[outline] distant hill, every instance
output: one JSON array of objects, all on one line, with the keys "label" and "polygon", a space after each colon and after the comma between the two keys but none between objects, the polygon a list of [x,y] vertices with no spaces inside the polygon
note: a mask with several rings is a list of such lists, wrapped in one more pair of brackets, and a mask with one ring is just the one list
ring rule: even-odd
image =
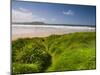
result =
[{"label": "distant hill", "polygon": [[39,22],[38,21],[34,22],[18,22],[20,23],[16,22],[12,23],[13,24],[21,25],[19,24],[26,25],[45,25],[58,26],[78,26],[91,27],[96,27],[96,25],[85,25],[73,24],[52,24],[43,22]]},{"label": "distant hill", "polygon": [[34,25],[43,25],[47,23],[42,22],[21,22],[19,23],[15,22],[12,24],[20,24],[29,25],[27,24]]}]

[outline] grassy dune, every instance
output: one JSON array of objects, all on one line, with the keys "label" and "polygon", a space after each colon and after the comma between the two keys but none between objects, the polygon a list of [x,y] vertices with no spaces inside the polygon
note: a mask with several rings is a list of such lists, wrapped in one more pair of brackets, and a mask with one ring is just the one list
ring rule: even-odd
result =
[{"label": "grassy dune", "polygon": [[30,38],[20,39],[13,41],[12,42],[12,58],[13,66],[12,64],[13,72],[11,73],[15,74],[30,73],[45,72],[62,71],[80,70],[86,70],[95,69],[96,67],[96,55],[95,50],[96,52],[95,44],[96,40],[95,32],[78,32],[80,33],[75,33],[60,35],[52,35],[48,37],[40,38]]}]

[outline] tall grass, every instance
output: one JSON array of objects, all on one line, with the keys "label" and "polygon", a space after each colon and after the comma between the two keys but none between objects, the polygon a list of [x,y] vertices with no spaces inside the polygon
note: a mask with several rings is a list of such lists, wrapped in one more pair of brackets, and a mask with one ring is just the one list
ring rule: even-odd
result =
[{"label": "tall grass", "polygon": [[13,54],[12,52],[13,66],[13,74],[27,73],[42,72],[60,71],[64,71],[79,70],[86,70],[95,69],[96,67],[96,46],[95,48],[96,37],[95,32],[78,32],[80,33],[75,33],[60,35],[52,35],[48,37],[40,38],[30,38],[20,39],[13,41],[12,42],[12,48]]}]

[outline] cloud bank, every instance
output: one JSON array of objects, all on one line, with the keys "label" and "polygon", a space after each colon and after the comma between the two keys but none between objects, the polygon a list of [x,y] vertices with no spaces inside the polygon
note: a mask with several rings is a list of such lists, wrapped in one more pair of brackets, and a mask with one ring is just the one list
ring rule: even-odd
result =
[{"label": "cloud bank", "polygon": [[12,9],[12,22],[31,22],[35,16],[33,16],[32,12],[22,8],[18,9]]},{"label": "cloud bank", "polygon": [[22,8],[18,8],[20,9],[12,9],[12,20],[13,24],[15,22],[27,22],[40,21],[45,21],[46,19],[42,17],[38,17],[37,15],[33,15],[32,11]]}]

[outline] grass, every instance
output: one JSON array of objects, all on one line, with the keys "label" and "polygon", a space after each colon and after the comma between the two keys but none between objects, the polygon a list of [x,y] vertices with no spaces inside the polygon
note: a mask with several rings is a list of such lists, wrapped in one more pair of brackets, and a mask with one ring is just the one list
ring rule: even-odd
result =
[{"label": "grass", "polygon": [[[44,72],[64,71],[81,70],[88,70],[95,69],[96,67],[96,49],[95,45],[96,40],[96,36],[95,32],[78,32],[80,33],[75,33],[60,35],[52,35],[48,37],[40,38],[30,38],[20,39],[13,41],[12,42],[12,54],[13,66],[12,64],[13,70],[13,74],[31,73]],[[21,67],[18,67],[19,66]]]},{"label": "grass", "polygon": [[19,74],[26,73],[30,73],[39,72],[39,69],[37,65],[35,64],[25,64],[13,63],[13,74]]}]

